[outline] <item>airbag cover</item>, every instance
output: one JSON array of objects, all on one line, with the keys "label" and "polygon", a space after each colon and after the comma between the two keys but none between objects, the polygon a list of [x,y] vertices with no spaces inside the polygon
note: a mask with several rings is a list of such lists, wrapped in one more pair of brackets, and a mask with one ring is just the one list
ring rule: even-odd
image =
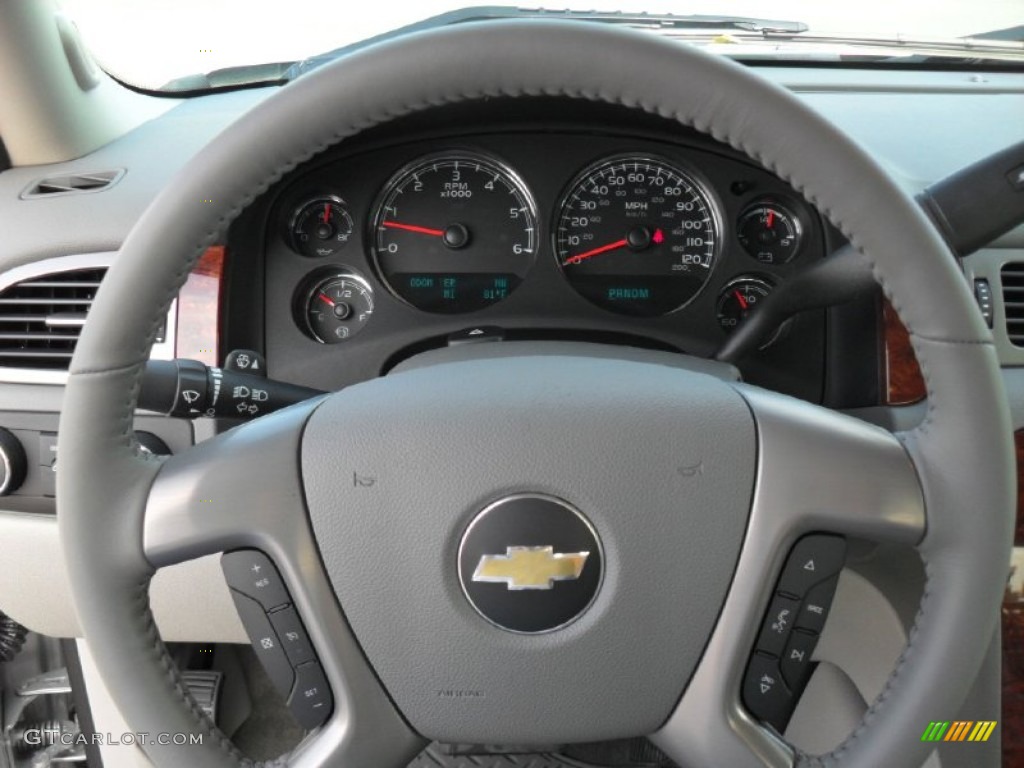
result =
[{"label": "airbag cover", "polygon": [[[411,370],[352,387],[328,398],[310,419],[302,442],[302,467],[311,519],[325,565],[344,612],[375,671],[410,724],[426,738],[461,743],[550,743],[605,739],[650,733],[665,722],[685,687],[711,633],[733,573],[747,521],[755,477],[756,441],[753,419],[743,400],[728,383],[699,373],[657,365],[610,359],[547,356],[464,361]],[[563,500],[586,516],[603,545],[603,578],[592,605],[567,627],[540,634],[515,634],[492,625],[475,611],[460,588],[458,550],[464,532],[479,512],[497,500],[518,494],[539,494]]]}]

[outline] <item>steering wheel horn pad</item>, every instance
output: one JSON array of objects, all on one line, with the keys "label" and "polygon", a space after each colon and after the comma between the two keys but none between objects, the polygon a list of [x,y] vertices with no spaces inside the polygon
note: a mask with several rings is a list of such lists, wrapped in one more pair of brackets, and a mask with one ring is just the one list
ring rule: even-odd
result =
[{"label": "steering wheel horn pad", "polygon": [[[424,367],[358,385],[329,397],[312,416],[303,436],[302,467],[310,519],[326,568],[352,630],[392,699],[418,734],[447,743],[563,743],[651,733],[668,719],[703,651],[728,589],[747,523],[754,481],[756,441],[752,416],[743,398],[725,381],[679,369],[612,360],[525,356]],[[602,541],[605,574],[593,604],[567,627],[543,634],[511,634],[485,622],[466,599],[458,579],[458,547],[478,512],[497,500],[521,494],[540,494],[565,500],[585,514]],[[530,528],[511,529],[497,553],[529,541]],[[700,463],[701,474],[689,478],[678,469]],[[472,701],[453,700],[446,691],[472,692]],[[376,478],[370,488],[353,482],[354,474]],[[548,596],[537,592],[510,597],[527,602]]]},{"label": "steering wheel horn pad", "polygon": [[[205,147],[142,216],[102,284],[72,361],[59,432],[58,517],[73,594],[86,638],[105,683],[135,731],[202,733],[202,745],[151,745],[148,756],[159,766],[223,767],[249,763],[200,712],[181,684],[149,614],[146,592],[153,569],[225,549],[256,546],[273,557],[310,632],[336,700],[333,717],[281,764],[401,767],[429,737],[483,739],[602,738],[646,732],[681,765],[919,765],[931,747],[914,739],[935,711],[955,711],[968,691],[996,625],[1012,538],[1014,473],[1010,423],[992,340],[948,251],[915,204],[862,150],[793,96],[734,63],[647,33],[568,22],[501,22],[459,25],[367,47],[283,87]],[[141,456],[131,434],[136,389],[161,317],[203,249],[221,238],[232,218],[292,168],[370,126],[434,105],[489,97],[546,95],[598,100],[656,113],[731,144],[793,184],[874,261],[879,282],[908,327],[929,388],[929,412],[919,429],[898,435],[807,403],[687,370],[590,354],[469,361],[404,372],[258,419],[169,459]],[[804,756],[749,717],[739,702],[739,679],[775,577],[792,542],[813,529],[914,545],[925,563],[927,586],[911,641],[884,689],[852,736],[827,756]],[[520,492],[563,498],[589,518],[604,545],[604,576],[593,604],[565,628],[532,636],[506,632],[484,621],[464,597],[457,576],[458,543],[473,517],[489,503]],[[438,700],[438,690],[478,690],[485,696]],[[695,479],[672,469],[701,461],[706,470]],[[352,482],[353,473],[378,478],[371,489]]]}]

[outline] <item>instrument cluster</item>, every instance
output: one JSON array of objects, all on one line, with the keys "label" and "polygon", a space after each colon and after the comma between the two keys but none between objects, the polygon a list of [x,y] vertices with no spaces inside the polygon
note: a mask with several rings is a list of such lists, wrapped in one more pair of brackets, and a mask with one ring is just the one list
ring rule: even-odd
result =
[{"label": "instrument cluster", "polygon": [[[784,181],[719,145],[687,145],[641,137],[545,130],[442,137],[356,147],[320,159],[296,171],[268,196],[264,240],[267,349],[294,371],[343,364],[316,356],[317,345],[339,345],[351,370],[361,366],[360,376],[379,375],[401,351],[444,345],[445,339],[476,328],[498,328],[504,338],[585,338],[601,342],[614,336],[710,357],[755,306],[792,273],[826,253],[826,232],[818,213]],[[815,351],[824,343],[821,329],[794,340],[786,327],[765,345]],[[290,331],[277,321],[283,312],[291,315]]]}]

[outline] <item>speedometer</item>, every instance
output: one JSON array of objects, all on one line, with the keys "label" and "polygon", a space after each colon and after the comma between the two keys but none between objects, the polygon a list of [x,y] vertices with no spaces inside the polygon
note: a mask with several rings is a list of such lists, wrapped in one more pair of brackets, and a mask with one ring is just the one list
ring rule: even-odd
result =
[{"label": "speedometer", "polygon": [[714,265],[720,239],[717,214],[708,194],[693,176],[660,159],[637,156],[624,156],[604,160],[586,169],[573,183],[563,199],[555,232],[555,250],[558,262],[571,285],[588,300],[611,311],[637,316],[658,316],[672,311],[689,302],[704,287]]}]

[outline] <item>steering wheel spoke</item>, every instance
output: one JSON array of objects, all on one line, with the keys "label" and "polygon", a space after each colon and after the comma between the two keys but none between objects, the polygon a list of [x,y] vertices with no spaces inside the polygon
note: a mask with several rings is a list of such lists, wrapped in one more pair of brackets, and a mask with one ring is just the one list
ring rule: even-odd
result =
[{"label": "steering wheel spoke", "polygon": [[[306,421],[319,403],[317,399],[240,426],[165,461],[150,490],[144,525],[144,552],[154,567],[162,567],[220,551],[243,549],[265,552],[279,573],[286,598],[293,604],[307,632],[315,661],[296,664],[294,673],[282,649],[256,648],[257,655],[275,653],[293,676],[290,698],[302,698],[301,685],[312,665],[319,665],[332,693],[316,706],[334,706],[330,718],[304,741],[288,760],[292,766],[359,765],[404,766],[422,743],[398,715],[368,665],[338,607],[336,598],[321,567],[319,553],[309,526],[300,479],[299,443]],[[251,604],[270,635],[274,633],[258,602],[239,593],[243,605]]]},{"label": "steering wheel spoke", "polygon": [[299,463],[299,444],[302,428],[320,400],[313,400],[240,426],[164,461],[149,493],[144,524],[144,553],[154,567],[163,567],[213,553],[244,547],[263,549],[276,560],[300,549],[304,541],[312,545],[305,514]]},{"label": "steering wheel spoke", "polygon": [[922,491],[913,461],[896,436],[886,430],[849,416],[752,386],[739,387],[754,414],[758,432],[758,469],[750,531],[748,541],[766,550],[786,551],[795,536],[811,531],[824,531],[872,540],[917,544],[925,533],[925,511]]},{"label": "steering wheel spoke", "polygon": [[868,540],[918,544],[925,531],[924,501],[914,464],[898,439],[886,430],[845,415],[755,387],[738,385],[754,416],[758,433],[758,469],[751,515],[734,580],[720,618],[702,660],[674,714],[652,739],[682,765],[779,766],[792,764],[793,752],[777,733],[760,724],[744,707],[741,701],[742,680],[764,615],[787,554],[798,537],[811,532],[833,533]]}]

